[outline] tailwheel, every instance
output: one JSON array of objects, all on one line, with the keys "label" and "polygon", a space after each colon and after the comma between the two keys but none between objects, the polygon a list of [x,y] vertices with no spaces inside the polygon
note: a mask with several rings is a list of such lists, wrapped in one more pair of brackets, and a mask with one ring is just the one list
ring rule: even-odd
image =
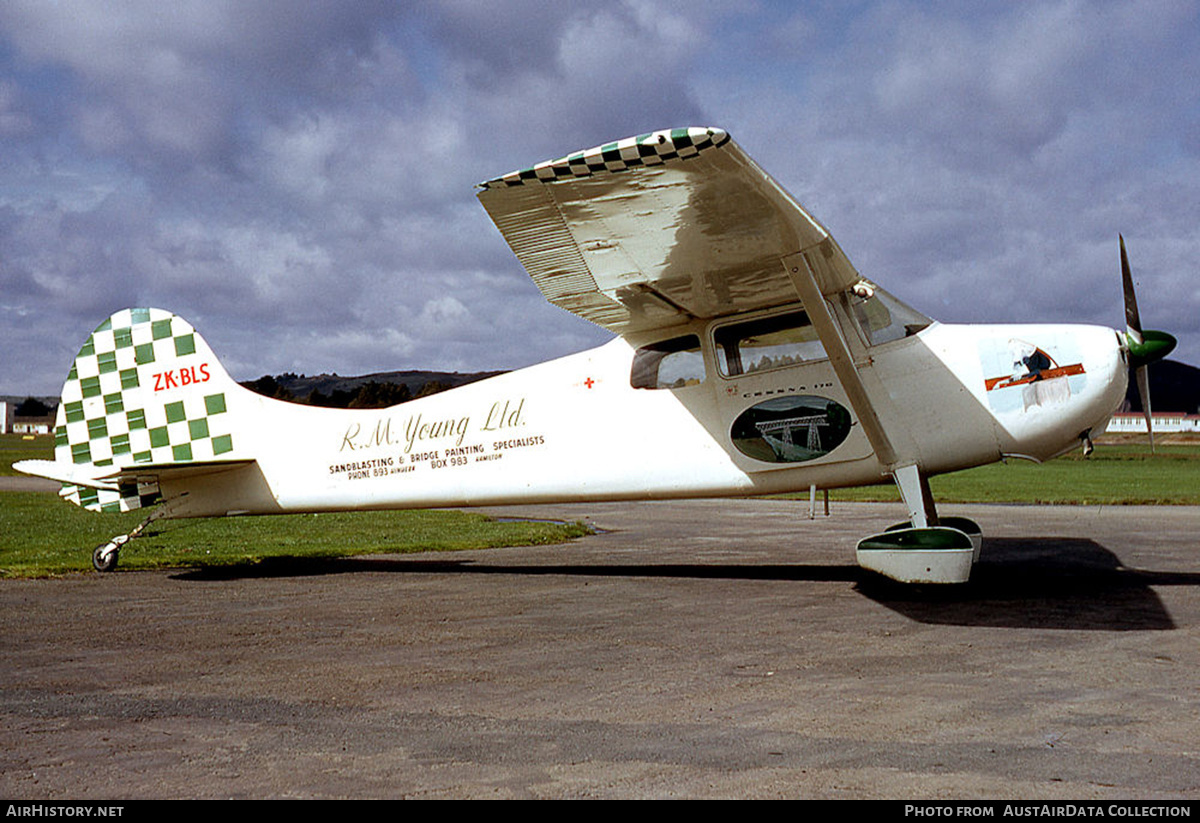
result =
[{"label": "tailwheel", "polygon": [[119,556],[119,551],[121,543],[114,539],[97,547],[93,552],[92,557],[92,563],[95,570],[99,572],[111,572],[115,570],[118,564]]},{"label": "tailwheel", "polygon": [[164,503],[155,509],[136,527],[128,533],[116,536],[106,543],[99,546],[93,551],[92,562],[94,569],[99,572],[109,572],[114,571],[118,563],[120,549],[131,540],[140,536],[149,524],[161,518],[169,517],[173,509],[186,495],[162,502]]},{"label": "tailwheel", "polygon": [[131,540],[141,535],[145,528],[153,521],[167,515],[169,508],[168,504],[154,510],[154,511],[134,529],[126,534],[116,536],[106,543],[99,546],[93,551],[92,562],[94,569],[99,572],[109,572],[114,571],[118,563],[120,549]]}]

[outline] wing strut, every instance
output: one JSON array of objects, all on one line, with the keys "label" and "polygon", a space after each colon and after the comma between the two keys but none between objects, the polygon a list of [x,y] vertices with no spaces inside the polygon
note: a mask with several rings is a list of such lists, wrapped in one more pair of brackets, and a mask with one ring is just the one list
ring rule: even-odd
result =
[{"label": "wing strut", "polygon": [[829,360],[880,463],[895,476],[897,454],[873,406],[838,323],[832,315],[819,287],[817,272],[822,264],[822,244],[808,250],[790,255],[781,260],[822,343]]}]

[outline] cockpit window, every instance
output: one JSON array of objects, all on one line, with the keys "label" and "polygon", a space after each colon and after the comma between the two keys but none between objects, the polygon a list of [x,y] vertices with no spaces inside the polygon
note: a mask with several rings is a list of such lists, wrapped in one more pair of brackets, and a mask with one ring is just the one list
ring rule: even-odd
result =
[{"label": "cockpit window", "polygon": [[687,386],[698,385],[705,380],[705,370],[700,340],[696,335],[687,335],[640,347],[634,356],[631,374],[631,384],[634,388],[655,389],[681,388]]},{"label": "cockpit window", "polygon": [[823,359],[827,356],[817,334],[804,311],[757,319],[718,328],[715,333],[720,369],[725,376],[736,376]]},{"label": "cockpit window", "polygon": [[932,320],[908,306],[882,289],[872,286],[865,297],[849,292],[845,293],[849,308],[855,317],[867,344],[873,346],[899,339],[915,334],[930,325]]}]

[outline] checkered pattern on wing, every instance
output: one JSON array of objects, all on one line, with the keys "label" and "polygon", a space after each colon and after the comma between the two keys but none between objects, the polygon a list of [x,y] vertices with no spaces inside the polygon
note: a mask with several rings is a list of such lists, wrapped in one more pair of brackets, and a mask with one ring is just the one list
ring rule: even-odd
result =
[{"label": "checkered pattern on wing", "polygon": [[676,159],[686,159],[697,155],[703,150],[721,145],[728,141],[729,135],[721,129],[691,127],[640,135],[542,163],[530,168],[513,172],[480,184],[482,188],[523,185],[532,180],[547,182],[565,178],[580,178],[603,172],[617,172],[636,167],[657,165]]},{"label": "checkered pattern on wing", "polygon": [[[196,359],[180,360],[199,353],[208,353],[207,362],[216,368],[215,360],[189,324],[167,311],[143,308],[120,311],[96,329],[81,349],[64,386],[56,424],[56,461],[116,468],[139,464],[181,463],[218,459],[233,450],[232,436],[227,422],[225,394],[216,386],[206,393],[201,382],[192,390],[166,393],[160,400],[153,388],[157,373],[189,369],[189,378],[195,377]],[[130,483],[116,492],[64,485],[63,496],[89,509],[124,510],[142,507],[157,498],[157,489]]]}]

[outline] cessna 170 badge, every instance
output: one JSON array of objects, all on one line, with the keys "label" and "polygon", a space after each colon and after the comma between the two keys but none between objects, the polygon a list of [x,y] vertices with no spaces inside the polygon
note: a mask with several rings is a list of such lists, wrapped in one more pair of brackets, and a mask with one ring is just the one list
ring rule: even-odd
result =
[{"label": "cessna 170 badge", "polygon": [[[688,128],[650,133],[576,153],[482,183],[477,196],[548,301],[617,333],[607,345],[383,410],[330,410],[272,400],[238,386],[190,324],[168,311],[142,307],[117,312],[96,329],[78,354],[63,390],[57,418],[54,461],[21,461],[16,469],[63,482],[62,496],[88,509],[113,512],[155,506],[150,519],[296,512],[753,495],[896,481],[909,514],[900,527],[861,540],[856,554],[861,565],[905,582],[965,582],[980,548],[979,528],[962,518],[937,518],[927,477],[1017,456],[1043,461],[1091,440],[1125,397],[1128,368],[1135,368],[1145,395],[1145,366],[1175,344],[1168,334],[1141,330],[1122,240],[1127,330],[1061,325],[943,325],[932,321],[861,277],[825,228],[718,128]],[[143,525],[95,549],[98,570],[114,569],[120,549]]]}]

